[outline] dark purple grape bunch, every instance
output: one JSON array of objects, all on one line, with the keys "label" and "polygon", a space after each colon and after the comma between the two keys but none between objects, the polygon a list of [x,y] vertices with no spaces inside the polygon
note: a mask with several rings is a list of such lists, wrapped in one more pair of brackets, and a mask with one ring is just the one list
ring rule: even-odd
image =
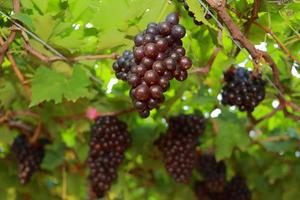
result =
[{"label": "dark purple grape bunch", "polygon": [[119,121],[115,116],[106,116],[97,118],[91,129],[90,149],[88,159],[88,165],[90,169],[90,176],[91,186],[93,191],[96,195],[99,198],[103,197],[110,188],[112,184],[117,178],[117,172],[118,168],[123,161],[125,152],[131,145],[131,138],[127,130],[127,125],[123,122]]},{"label": "dark purple grape bunch", "polygon": [[197,169],[202,175],[204,179],[204,184],[207,189],[210,193],[223,193],[226,185],[226,167],[224,162],[222,161],[217,162],[214,156],[208,154],[204,154],[199,156],[197,163]]},{"label": "dark purple grape bunch", "polygon": [[255,108],[265,97],[265,86],[266,82],[262,78],[260,74],[254,75],[253,72],[241,67],[236,68],[232,67],[224,73],[225,84],[222,91],[222,104],[224,105],[237,106],[241,112],[242,111],[252,112]]},{"label": "dark purple grape bunch", "polygon": [[[199,26],[203,25],[203,22],[196,19],[195,14],[196,13],[193,13],[190,9],[189,5],[188,4],[185,0],[178,0],[184,4],[184,7],[186,11],[187,11],[189,16],[192,18],[193,18],[194,23]],[[205,14],[205,19],[209,20],[210,19],[213,17],[208,13]]]},{"label": "dark purple grape bunch", "polygon": [[12,145],[12,150],[13,152],[16,156],[18,163],[18,173],[19,179],[21,184],[25,184],[30,181],[31,178],[34,173],[40,169],[40,166],[42,162],[45,155],[45,145],[50,143],[49,140],[43,139],[39,139],[35,144],[31,144],[28,140],[24,135],[19,135],[21,136],[16,137]]},{"label": "dark purple grape bunch", "polygon": [[167,91],[170,85],[170,81],[174,78],[179,81],[184,81],[188,75],[187,71],[192,65],[191,60],[185,56],[185,49],[183,48],[181,39],[185,36],[186,32],[185,28],[179,24],[179,17],[177,13],[172,13],[167,16],[165,21],[158,24],[154,23],[150,23],[145,31],[135,36],[135,45],[133,49],[134,58],[136,65],[132,66],[128,75],[128,82],[132,87],[130,93],[134,106],[143,118],[148,117],[151,109],[158,108],[160,104],[164,102],[164,92]]},{"label": "dark purple grape bunch", "polygon": [[[207,189],[205,181],[196,181],[195,184],[194,189],[197,199],[202,200],[229,200],[225,192],[221,193],[213,193],[211,192]],[[237,200],[239,199],[234,199]]]},{"label": "dark purple grape bunch", "polygon": [[[190,115],[179,115],[181,116],[171,118],[168,123],[169,127],[166,134],[160,136],[160,137],[155,143],[158,147],[158,148],[162,153],[166,169],[171,176],[175,181],[179,183],[183,183],[187,184],[192,174],[192,172],[195,167],[197,156],[196,148],[198,143],[198,138],[204,131],[204,121],[202,116]],[[186,128],[182,128],[176,129],[177,125],[173,123],[177,123],[182,126],[186,126]],[[191,120],[191,123],[185,123],[189,120]]]},{"label": "dark purple grape bunch", "polygon": [[170,118],[168,123],[169,127],[169,130],[172,132],[178,132],[185,135],[192,135],[196,137],[202,135],[205,129],[205,123],[206,121],[202,114],[192,114],[188,115],[180,114],[179,116],[173,117]]},{"label": "dark purple grape bunch", "polygon": [[196,165],[196,169],[201,173],[203,177],[203,181],[196,181],[194,189],[196,195],[199,200],[251,200],[251,192],[248,187],[245,179],[238,175],[234,177],[228,182],[226,179],[226,166],[224,161],[217,162],[214,155],[206,154],[202,154],[204,155],[199,155],[198,160]]},{"label": "dark purple grape bunch", "polygon": [[128,72],[129,72],[132,66],[136,65],[134,61],[134,59],[132,51],[126,50],[125,50],[122,55],[123,56],[119,56],[116,62],[113,63],[113,69],[115,72],[115,76],[119,79],[125,81],[127,81],[128,76]]},{"label": "dark purple grape bunch", "polygon": [[252,197],[251,192],[248,187],[246,181],[243,177],[239,176],[236,176],[231,179],[231,181],[227,184],[226,189],[226,193],[229,200],[251,200]]}]

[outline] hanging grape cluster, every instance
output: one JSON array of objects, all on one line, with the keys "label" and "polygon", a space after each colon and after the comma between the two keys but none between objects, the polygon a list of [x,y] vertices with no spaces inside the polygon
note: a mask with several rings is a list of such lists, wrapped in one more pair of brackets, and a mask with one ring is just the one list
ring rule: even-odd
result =
[{"label": "hanging grape cluster", "polygon": [[254,75],[253,72],[241,67],[236,68],[232,67],[224,73],[225,86],[223,87],[222,94],[222,104],[224,105],[237,106],[240,111],[245,111],[252,112],[255,108],[265,97],[265,81],[261,77],[261,75]]},{"label": "hanging grape cluster", "polygon": [[185,36],[186,32],[185,28],[179,24],[179,15],[176,13],[172,13],[167,16],[165,21],[158,24],[154,23],[148,24],[147,29],[141,33],[135,36],[133,52],[134,61],[133,62],[131,54],[127,52],[114,63],[113,66],[118,79],[126,80],[132,87],[130,94],[135,108],[140,113],[141,117],[148,117],[151,109],[158,108],[160,104],[164,102],[164,92],[167,91],[170,85],[170,81],[174,78],[179,81],[184,81],[188,75],[187,71],[192,65],[191,60],[185,56],[185,51],[181,39]]},{"label": "hanging grape cluster", "polygon": [[[194,24],[198,25],[199,26],[203,25],[203,22],[196,19],[196,18],[195,14],[191,11],[189,6],[187,2],[185,1],[187,0],[179,0],[180,3],[181,1],[184,5],[185,10],[187,11],[189,16],[192,18],[193,18]],[[205,19],[208,20],[212,18],[212,16],[208,13],[205,14]]]},{"label": "hanging grape cluster", "polygon": [[97,118],[95,124],[92,126],[91,131],[90,150],[88,160],[88,164],[91,172],[90,177],[92,189],[98,198],[103,197],[110,187],[112,183],[117,177],[117,169],[124,159],[124,153],[129,147],[131,143],[131,139],[129,134],[127,131],[127,125],[119,120],[113,116],[106,116]]},{"label": "hanging grape cluster", "polygon": [[240,176],[236,176],[232,178],[229,182],[226,179],[226,167],[224,162],[222,161],[217,162],[214,156],[209,154],[199,155],[197,163],[197,170],[201,173],[203,177],[203,181],[196,181],[194,189],[196,195],[199,200],[251,200],[251,193],[246,183],[245,179]]},{"label": "hanging grape cluster", "polygon": [[202,174],[205,180],[205,185],[206,187],[210,192],[217,193],[223,192],[226,184],[226,167],[224,162],[223,161],[217,162],[214,156],[207,154],[203,154],[205,155],[200,155],[198,160],[197,163],[197,167],[198,171]]},{"label": "hanging grape cluster", "polygon": [[26,137],[23,135],[21,135],[16,138],[15,139],[12,145],[12,150],[16,156],[18,163],[18,173],[21,184],[26,184],[31,178],[34,173],[40,169],[40,164],[42,163],[45,153],[45,145],[49,143],[49,141],[45,139],[40,139],[34,144],[30,144]]},{"label": "hanging grape cluster", "polygon": [[231,179],[231,180],[227,185],[226,189],[227,195],[229,200],[251,200],[251,196],[252,196],[250,191],[244,178],[240,176],[236,176]]},{"label": "hanging grape cluster", "polygon": [[183,183],[188,183],[196,162],[197,156],[196,148],[198,141],[198,137],[203,133],[205,128],[204,119],[202,116],[192,115],[180,115],[177,117],[171,117],[168,123],[169,127],[166,134],[160,136],[160,137],[156,142],[156,144],[163,155],[165,166],[168,172],[176,182]]}]

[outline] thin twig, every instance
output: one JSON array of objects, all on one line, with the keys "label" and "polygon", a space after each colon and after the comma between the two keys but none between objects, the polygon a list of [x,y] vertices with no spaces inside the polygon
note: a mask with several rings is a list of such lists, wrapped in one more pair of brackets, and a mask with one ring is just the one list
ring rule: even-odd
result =
[{"label": "thin twig", "polygon": [[258,119],[254,119],[256,118],[251,114],[253,113],[247,113],[247,115],[251,123],[252,126],[253,124],[253,126],[258,124],[274,116],[278,111],[282,110],[284,106],[283,105],[279,105],[278,107],[270,112],[263,116]]},{"label": "thin twig", "polygon": [[290,59],[298,63],[299,66],[300,64],[300,60],[298,59],[294,56],[292,54],[288,49],[280,40],[274,33],[272,30],[256,22],[253,22],[253,24],[254,24],[258,27],[263,30],[267,33],[271,35],[274,40],[276,41],[279,46],[283,51],[286,54],[290,57]]},{"label": "thin twig", "polygon": [[197,68],[191,71],[190,73],[196,73],[203,74],[205,75],[209,73],[216,58],[221,49],[222,48],[216,47],[218,48],[215,48],[205,67]]},{"label": "thin twig", "polygon": [[285,109],[284,107],[283,112],[286,118],[287,117],[291,119],[296,121],[300,121],[300,116],[295,115],[295,114],[288,111],[286,107]]},{"label": "thin twig", "polygon": [[99,112],[99,116],[117,116],[126,114],[131,113],[136,111],[136,109],[132,107],[133,108],[128,108],[123,110],[111,112]]},{"label": "thin twig", "polygon": [[14,41],[16,34],[16,32],[15,31],[11,31],[10,35],[9,35],[7,40],[3,43],[1,44],[0,55],[0,66],[2,65],[4,58],[4,57],[6,53],[9,48],[10,44]]},{"label": "thin twig", "polygon": [[32,136],[29,141],[31,144],[34,144],[39,138],[41,134],[42,130],[42,123],[40,122],[39,121],[38,125],[37,125],[35,130]]},{"label": "thin twig", "polygon": [[[13,70],[18,79],[22,85],[29,99],[31,97],[31,93],[30,89],[28,85],[24,84],[25,83],[25,79],[23,74],[22,73],[19,69],[11,53],[9,52],[6,53],[6,54],[11,64]],[[0,37],[0,43],[1,45],[5,43],[4,42],[1,36]]]},{"label": "thin twig", "polygon": [[29,125],[24,123],[24,122],[17,120],[8,120],[6,123],[8,127],[12,129],[16,129],[18,130],[28,138],[30,138],[32,133],[34,130],[34,128],[33,127]]},{"label": "thin twig", "polygon": [[[16,36],[16,32],[15,30],[16,26],[14,25],[11,26],[11,30],[10,34],[7,39],[6,42],[2,43],[1,44],[2,48],[1,46],[0,53],[0,66],[2,65],[4,58],[5,55],[9,48],[10,44],[14,41]],[[14,11],[15,13],[19,13],[20,9],[20,1],[18,0],[13,0],[13,5]]]},{"label": "thin twig", "polygon": [[84,60],[92,60],[111,59],[116,59],[118,58],[118,54],[114,53],[105,55],[90,55],[74,57],[71,57],[64,59],[58,56],[54,56],[50,57],[42,53],[37,51],[30,46],[29,42],[25,41],[24,48],[28,53],[45,63],[50,64],[57,61],[66,61],[72,63],[72,62],[76,62]]},{"label": "thin twig", "polygon": [[281,135],[277,136],[273,136],[257,140],[260,142],[276,142],[290,140],[291,138],[290,136],[286,135]]}]

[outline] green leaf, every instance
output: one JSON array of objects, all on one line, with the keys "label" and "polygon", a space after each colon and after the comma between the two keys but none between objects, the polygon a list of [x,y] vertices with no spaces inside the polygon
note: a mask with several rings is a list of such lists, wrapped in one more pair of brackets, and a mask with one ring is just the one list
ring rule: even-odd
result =
[{"label": "green leaf", "polygon": [[47,145],[46,150],[47,148],[46,152],[45,157],[41,166],[43,169],[52,170],[53,170],[57,167],[63,163],[64,159],[64,154],[65,146],[60,142],[56,142],[55,144],[51,145]]},{"label": "green leaf", "polygon": [[237,147],[241,150],[246,150],[248,145],[250,144],[250,140],[245,130],[245,121],[237,118],[236,116],[231,113],[222,113],[221,119],[218,119],[217,122],[219,127],[218,128],[219,132],[216,138],[215,144],[216,146],[216,156],[218,160],[219,160],[230,157],[234,148]]},{"label": "green leaf", "polygon": [[71,79],[63,75],[45,67],[40,67],[37,71],[33,79],[32,84],[32,101],[30,106],[34,106],[44,101],[54,100],[55,103],[61,103],[64,96],[68,100],[72,101],[76,101],[78,98],[87,96],[88,94],[87,86],[89,86],[90,82],[88,77],[84,69],[80,67],[75,67],[72,74]]},{"label": "green leaf", "polygon": [[13,14],[12,18],[20,21],[28,27],[29,29],[34,30],[34,27],[32,19],[26,14],[22,13],[18,13],[14,15]]},{"label": "green leaf", "polygon": [[2,82],[1,80],[0,85],[0,105],[4,106],[5,108],[9,106],[12,101],[13,101],[16,96],[16,91],[14,85],[10,82],[6,80],[7,81]]},{"label": "green leaf", "polygon": [[71,128],[64,130],[62,130],[61,135],[64,142],[68,147],[74,147],[76,144],[76,132],[74,128],[75,127],[71,127]]}]

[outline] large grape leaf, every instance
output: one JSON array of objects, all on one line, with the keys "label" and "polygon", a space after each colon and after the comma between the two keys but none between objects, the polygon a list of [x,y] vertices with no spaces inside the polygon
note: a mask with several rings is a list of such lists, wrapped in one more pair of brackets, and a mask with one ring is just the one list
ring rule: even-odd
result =
[{"label": "large grape leaf", "polygon": [[222,114],[222,116],[217,120],[218,128],[219,132],[216,138],[216,156],[218,160],[219,160],[230,157],[234,148],[237,147],[242,150],[245,150],[250,143],[250,140],[248,135],[245,130],[245,125],[246,125],[245,121],[238,118],[232,113],[228,113],[226,112]]},{"label": "large grape leaf", "polygon": [[85,70],[80,67],[76,67],[74,68],[72,76],[69,78],[48,68],[44,67],[40,67],[37,71],[33,79],[32,86],[32,101],[30,106],[34,106],[44,101],[54,100],[55,103],[61,103],[64,96],[68,100],[72,101],[76,101],[78,98],[87,96],[88,94],[87,86],[89,86],[90,82]]}]

